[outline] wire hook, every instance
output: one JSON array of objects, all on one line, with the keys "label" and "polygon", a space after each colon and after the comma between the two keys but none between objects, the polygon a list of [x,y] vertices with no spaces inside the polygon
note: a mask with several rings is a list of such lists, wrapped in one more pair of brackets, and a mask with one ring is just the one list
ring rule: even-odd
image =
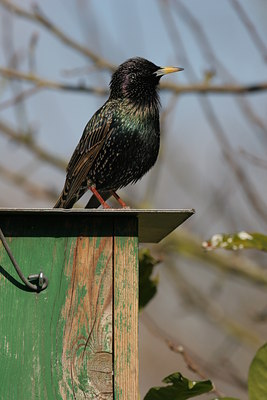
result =
[{"label": "wire hook", "polygon": [[[48,284],[48,280],[46,276],[41,272],[38,274],[33,274],[28,277],[28,279],[23,275],[22,271],[16,261],[9,247],[1,228],[0,229],[0,238],[7,253],[16,271],[20,278],[27,287],[31,290],[37,292],[39,292],[47,288]],[[37,284],[34,284],[30,282],[33,281],[37,282]]]}]

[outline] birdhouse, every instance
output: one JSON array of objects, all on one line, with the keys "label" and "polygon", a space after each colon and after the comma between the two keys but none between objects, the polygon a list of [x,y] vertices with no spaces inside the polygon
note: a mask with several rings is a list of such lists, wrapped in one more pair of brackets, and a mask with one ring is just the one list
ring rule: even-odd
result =
[{"label": "birdhouse", "polygon": [[[12,254],[25,277],[34,273],[41,281],[39,290],[32,291],[20,281],[5,249],[0,241],[0,313],[1,351],[0,374],[1,378],[0,398],[24,400],[37,399],[95,399],[138,400],[138,242],[158,242],[189,217],[194,210],[94,210],[74,209],[70,210],[52,209],[0,209],[0,225]],[[43,281],[48,278],[48,286],[42,291]]]}]

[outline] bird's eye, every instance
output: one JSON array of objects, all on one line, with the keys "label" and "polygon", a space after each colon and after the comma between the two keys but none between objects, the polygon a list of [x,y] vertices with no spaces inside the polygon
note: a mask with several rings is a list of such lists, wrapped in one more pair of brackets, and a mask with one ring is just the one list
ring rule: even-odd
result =
[{"label": "bird's eye", "polygon": [[136,73],[131,73],[129,77],[129,81],[132,82],[134,82],[136,79]]}]

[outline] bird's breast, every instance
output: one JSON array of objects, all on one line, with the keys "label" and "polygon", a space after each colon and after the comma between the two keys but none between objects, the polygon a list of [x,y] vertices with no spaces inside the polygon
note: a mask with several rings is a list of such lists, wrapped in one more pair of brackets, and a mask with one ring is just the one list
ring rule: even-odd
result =
[{"label": "bird's breast", "polygon": [[100,153],[94,169],[94,181],[99,189],[116,189],[126,186],[130,183],[136,182],[147,172],[148,172],[155,163],[158,155],[160,142],[159,119],[158,115],[139,115],[133,114],[129,115],[125,113],[114,118],[112,126],[112,133],[104,145]]},{"label": "bird's breast", "polygon": [[153,166],[158,155],[160,142],[159,120],[158,116],[144,115],[138,116],[138,114],[132,116],[124,121],[121,126],[124,126],[123,132],[119,140],[124,148],[126,153],[131,154],[131,161],[136,168],[140,167],[147,170],[144,173]]}]

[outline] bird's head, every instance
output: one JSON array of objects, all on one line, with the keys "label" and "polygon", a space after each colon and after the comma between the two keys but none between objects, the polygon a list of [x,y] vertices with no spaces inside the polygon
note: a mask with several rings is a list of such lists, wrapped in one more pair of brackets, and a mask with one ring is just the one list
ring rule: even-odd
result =
[{"label": "bird's head", "polygon": [[183,68],[173,67],[160,67],[149,61],[143,58],[138,57],[136,58],[131,58],[120,65],[114,73],[110,83],[110,98],[127,98],[135,103],[142,104],[155,100],[158,101],[157,91],[157,87],[162,76],[169,73],[181,71],[183,70]]}]

